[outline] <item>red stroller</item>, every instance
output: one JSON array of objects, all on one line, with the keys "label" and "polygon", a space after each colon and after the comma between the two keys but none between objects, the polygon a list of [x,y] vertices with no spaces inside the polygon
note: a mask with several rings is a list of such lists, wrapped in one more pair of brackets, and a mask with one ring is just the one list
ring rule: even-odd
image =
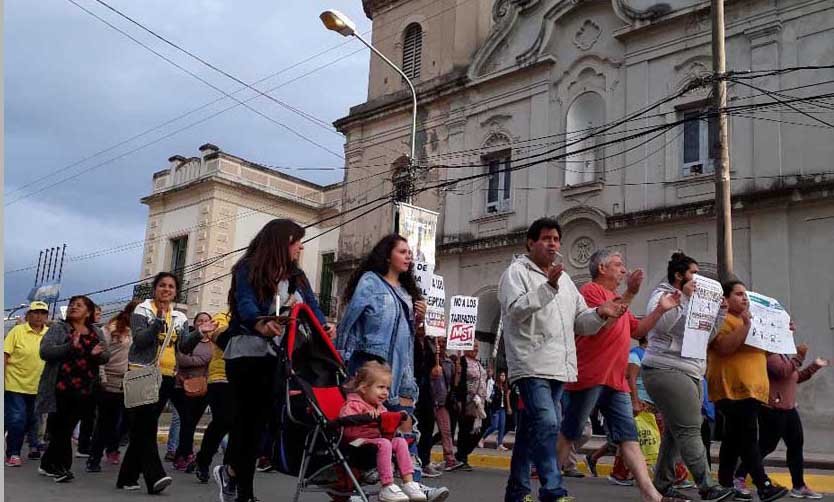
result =
[{"label": "red stroller", "polygon": [[[375,466],[375,448],[340,446],[343,426],[374,422],[370,416],[355,416],[339,418],[340,409],[346,400],[342,386],[347,380],[346,369],[340,355],[309,307],[303,304],[296,304],[291,311],[288,329],[281,342],[281,358],[278,376],[278,398],[279,430],[275,454],[277,467],[280,472],[298,477],[297,489],[293,501],[297,502],[303,491],[327,492],[337,500],[345,500],[352,495],[357,495],[367,502],[369,493],[361,487],[359,467],[366,469]],[[386,430],[400,421],[397,413],[382,417]]]}]

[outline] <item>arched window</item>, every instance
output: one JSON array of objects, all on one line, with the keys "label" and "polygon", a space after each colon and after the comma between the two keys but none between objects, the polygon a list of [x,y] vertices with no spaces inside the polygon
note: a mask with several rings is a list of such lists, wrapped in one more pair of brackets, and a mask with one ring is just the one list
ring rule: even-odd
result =
[{"label": "arched window", "polygon": [[601,96],[594,92],[586,92],[577,97],[568,109],[566,125],[566,140],[569,145],[566,149],[567,158],[565,165],[565,186],[571,186],[595,181],[601,177],[603,167],[601,162],[602,152],[593,148],[597,143],[597,137],[588,137],[605,121],[605,103]]},{"label": "arched window", "polygon": [[417,23],[412,23],[407,26],[404,35],[403,47],[402,70],[410,79],[419,79],[421,72],[422,42],[422,27]]}]

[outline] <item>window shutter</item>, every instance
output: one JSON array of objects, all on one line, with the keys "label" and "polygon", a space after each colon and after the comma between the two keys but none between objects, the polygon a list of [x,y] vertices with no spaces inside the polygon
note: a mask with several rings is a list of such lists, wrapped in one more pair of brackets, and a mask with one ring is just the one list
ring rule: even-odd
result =
[{"label": "window shutter", "polygon": [[403,72],[411,79],[415,79],[420,78],[422,45],[422,30],[420,25],[416,23],[412,23],[406,29],[404,38],[402,68]]}]

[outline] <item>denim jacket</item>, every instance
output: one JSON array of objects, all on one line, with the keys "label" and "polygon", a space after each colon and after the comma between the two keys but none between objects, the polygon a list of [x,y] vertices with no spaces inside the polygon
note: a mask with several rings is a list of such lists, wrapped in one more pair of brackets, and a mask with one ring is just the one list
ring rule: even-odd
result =
[{"label": "denim jacket", "polygon": [[391,366],[392,372],[391,401],[397,402],[398,396],[417,400],[418,390],[414,375],[414,344],[415,328],[412,298],[400,288],[392,288],[378,273],[366,272],[361,277],[339,324],[336,346],[347,362],[355,355],[368,355],[381,360]]},{"label": "denim jacket", "polygon": [[[248,278],[249,274],[249,266],[244,263],[236,270],[235,293],[236,304],[231,317],[228,329],[230,339],[224,353],[224,359],[234,359],[240,357],[259,357],[276,355],[274,348],[268,339],[254,329],[259,316],[275,315],[274,298],[267,298],[262,301],[259,300]],[[317,319],[323,327],[327,325],[326,319],[320,308],[317,298],[310,288],[301,271],[297,271],[289,280],[297,285],[296,292],[300,294],[305,304],[310,306]],[[244,339],[234,340],[239,337],[255,337]]]}]

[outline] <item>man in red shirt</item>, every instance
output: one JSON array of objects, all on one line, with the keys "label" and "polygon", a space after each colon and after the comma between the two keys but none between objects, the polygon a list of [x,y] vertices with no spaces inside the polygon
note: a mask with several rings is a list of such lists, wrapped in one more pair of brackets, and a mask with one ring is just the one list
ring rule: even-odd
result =
[{"label": "man in red shirt", "polygon": [[[639,321],[629,310],[619,318],[611,319],[595,336],[575,337],[579,380],[565,385],[566,403],[558,447],[560,462],[567,457],[573,444],[581,435],[583,426],[594,407],[598,407],[604,416],[609,441],[619,446],[626,464],[633,473],[644,501],[658,502],[665,499],[654,487],[643,456],[640,449],[626,374],[631,338],[643,339],[665,312],[679,305],[681,295],[677,292],[663,296],[656,309]],[[629,274],[620,253],[602,249],[592,255],[589,265],[592,282],[586,284],[579,290],[590,308],[619,297],[616,290],[628,275],[626,293],[618,300],[628,304],[639,291],[644,272],[639,269]]]}]

